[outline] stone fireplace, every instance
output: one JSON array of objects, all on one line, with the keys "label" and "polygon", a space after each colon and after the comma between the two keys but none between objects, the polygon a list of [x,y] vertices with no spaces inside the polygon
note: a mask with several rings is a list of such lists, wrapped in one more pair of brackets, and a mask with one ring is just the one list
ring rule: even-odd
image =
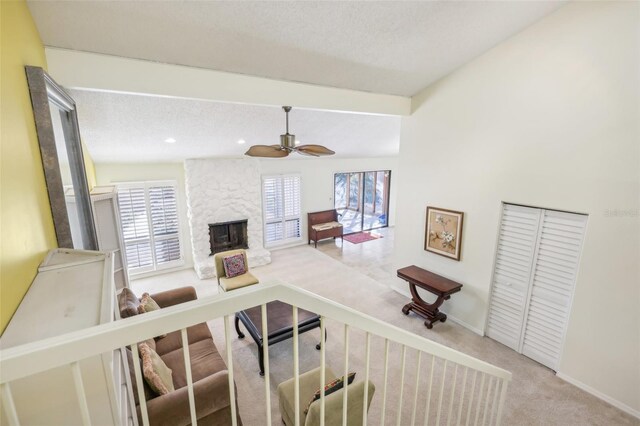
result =
[{"label": "stone fireplace", "polygon": [[248,249],[247,220],[240,220],[209,224],[209,238],[211,251],[210,255],[229,250],[242,249]]},{"label": "stone fireplace", "polygon": [[[215,277],[212,242],[211,225],[236,223],[240,220],[245,221],[246,227],[241,236],[246,236],[244,243],[250,267],[265,265],[271,262],[270,252],[263,247],[263,229],[261,183],[261,170],[258,160],[250,158],[241,159],[194,159],[185,161],[185,182],[189,224],[193,251],[194,267],[199,277],[203,279]],[[222,245],[225,238],[234,239],[239,236],[236,229],[221,229],[217,235]],[[215,230],[212,239],[216,240]]]}]

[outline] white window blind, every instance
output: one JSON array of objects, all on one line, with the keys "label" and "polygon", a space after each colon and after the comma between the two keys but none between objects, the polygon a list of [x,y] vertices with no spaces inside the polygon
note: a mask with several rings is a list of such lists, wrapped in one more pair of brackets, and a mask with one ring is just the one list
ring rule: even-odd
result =
[{"label": "white window blind", "polygon": [[301,239],[300,195],[300,176],[296,175],[279,175],[277,176],[267,176],[263,177],[263,201],[264,233],[265,245],[270,246]]},{"label": "white window blind", "polygon": [[182,253],[179,232],[176,183],[172,181],[165,182],[147,182],[118,184],[118,200],[123,232],[124,243],[128,266],[130,274],[142,273],[181,265],[184,263]]}]

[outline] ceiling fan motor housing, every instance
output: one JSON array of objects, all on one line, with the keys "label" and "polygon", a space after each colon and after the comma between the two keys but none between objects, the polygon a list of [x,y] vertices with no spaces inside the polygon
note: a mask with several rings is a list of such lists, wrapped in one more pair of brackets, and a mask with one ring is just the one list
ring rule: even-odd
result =
[{"label": "ceiling fan motor housing", "polygon": [[295,135],[294,135],[288,133],[281,135],[280,134],[281,146],[282,147],[291,150],[295,149]]}]

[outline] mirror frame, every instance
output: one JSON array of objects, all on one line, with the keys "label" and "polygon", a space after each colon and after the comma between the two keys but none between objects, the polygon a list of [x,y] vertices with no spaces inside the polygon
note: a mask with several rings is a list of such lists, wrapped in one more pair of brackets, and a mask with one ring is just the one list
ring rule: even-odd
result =
[{"label": "mirror frame", "polygon": [[70,224],[61,174],[49,103],[50,101],[67,114],[67,119],[62,122],[74,190],[77,197],[79,219],[81,224],[84,249],[93,250],[98,250],[97,236],[94,223],[89,190],[77,118],[75,101],[40,67],[25,66],[37,135],[57,241],[58,248],[74,248]]}]

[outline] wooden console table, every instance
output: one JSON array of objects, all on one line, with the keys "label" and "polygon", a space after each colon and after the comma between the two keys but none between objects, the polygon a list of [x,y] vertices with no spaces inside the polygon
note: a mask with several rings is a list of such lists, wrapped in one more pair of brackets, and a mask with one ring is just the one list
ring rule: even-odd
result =
[{"label": "wooden console table", "polygon": [[[412,265],[398,270],[396,275],[409,283],[410,290],[412,297],[412,302],[408,303],[402,308],[402,312],[406,315],[413,311],[425,319],[424,325],[429,329],[433,328],[433,323],[440,321],[445,322],[447,316],[438,309],[444,301],[449,299],[451,295],[461,290],[462,284],[456,282],[416,266]],[[418,293],[416,286],[428,291],[436,295],[437,299],[434,303],[430,304],[423,300]]]}]

